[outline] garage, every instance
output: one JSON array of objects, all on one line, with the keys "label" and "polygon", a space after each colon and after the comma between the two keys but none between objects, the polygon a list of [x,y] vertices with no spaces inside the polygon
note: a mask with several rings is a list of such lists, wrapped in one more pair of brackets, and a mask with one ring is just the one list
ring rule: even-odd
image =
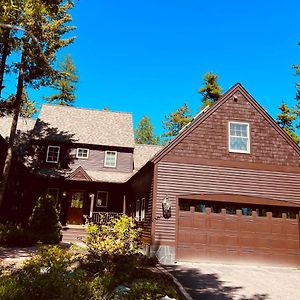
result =
[{"label": "garage", "polygon": [[247,262],[282,265],[300,266],[299,233],[299,208],[296,204],[280,201],[246,196],[228,195],[194,195],[178,198],[178,210],[176,244],[176,257],[178,261],[224,261],[237,263],[242,262]]}]

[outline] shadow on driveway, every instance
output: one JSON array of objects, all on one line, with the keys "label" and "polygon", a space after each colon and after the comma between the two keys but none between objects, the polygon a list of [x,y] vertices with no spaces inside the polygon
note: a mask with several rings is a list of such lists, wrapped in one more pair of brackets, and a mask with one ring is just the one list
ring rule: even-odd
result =
[{"label": "shadow on driveway", "polygon": [[236,286],[231,286],[225,285],[223,281],[220,280],[219,275],[214,273],[208,274],[203,274],[200,270],[196,268],[186,267],[175,265],[169,266],[164,266],[165,269],[174,276],[178,280],[193,299],[214,300],[231,300],[235,299],[244,300],[262,300],[269,299],[268,294],[255,294],[251,297],[247,297],[243,296],[237,297],[236,293],[244,287]]}]

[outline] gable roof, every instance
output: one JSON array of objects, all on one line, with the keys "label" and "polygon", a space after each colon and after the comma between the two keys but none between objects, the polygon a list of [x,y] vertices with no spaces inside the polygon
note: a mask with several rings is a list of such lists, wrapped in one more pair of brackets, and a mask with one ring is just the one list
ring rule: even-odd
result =
[{"label": "gable roof", "polygon": [[258,103],[246,90],[239,82],[230,89],[216,102],[208,109],[203,113],[198,114],[194,120],[172,140],[169,144],[153,157],[152,162],[155,163],[159,162],[163,157],[177,145],[188,135],[196,128],[216,111],[220,107],[232,96],[239,91],[252,105],[277,132],[297,153],[300,157],[300,149],[299,147],[284,130],[282,130],[272,117],[261,107]]},{"label": "gable roof", "polygon": [[153,158],[155,154],[156,154],[163,149],[164,146],[156,145],[137,144],[135,145],[134,154],[134,170],[136,170],[136,171],[142,168],[147,162]]},{"label": "gable roof", "polygon": [[40,130],[38,136],[49,140],[60,140],[59,136],[60,134],[54,135],[56,134],[48,135],[49,129],[55,129],[62,133],[72,136],[72,141],[77,143],[109,146],[134,148],[134,138],[132,118],[131,113],[125,113],[100,110],[78,108],[46,104],[42,106],[37,124],[38,130]]},{"label": "gable roof", "polygon": [[[18,121],[17,130],[18,131],[23,133],[27,133],[33,129],[35,125],[37,119],[19,117]],[[11,116],[5,116],[0,118],[0,135],[4,138],[8,138],[10,134],[10,131],[13,117]]]}]

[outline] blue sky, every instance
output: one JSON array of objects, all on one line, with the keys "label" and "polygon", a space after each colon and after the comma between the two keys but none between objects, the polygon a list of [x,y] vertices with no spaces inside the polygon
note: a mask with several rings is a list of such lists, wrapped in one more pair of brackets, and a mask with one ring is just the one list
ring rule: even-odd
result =
[{"label": "blue sky", "polygon": [[[72,15],[77,29],[75,33],[78,37],[74,44],[65,49],[61,54],[70,53],[77,67],[80,78],[77,91],[76,107],[102,108],[107,105],[111,110],[133,112],[135,126],[144,114],[148,115],[154,124],[156,133],[162,133],[162,118],[187,101],[195,115],[199,109],[201,96],[197,91],[203,82],[202,78],[205,72],[212,71],[220,76],[219,82],[224,92],[237,82],[241,82],[254,98],[274,117],[282,100],[294,105],[295,83],[300,77],[294,76],[293,64],[300,63],[300,46],[296,46],[300,40],[299,1],[223,0],[208,1],[192,0],[131,0],[127,1],[115,0],[106,1],[90,0],[82,0],[76,3]],[[41,98],[46,92],[42,90],[33,94],[36,101],[42,102]]]}]

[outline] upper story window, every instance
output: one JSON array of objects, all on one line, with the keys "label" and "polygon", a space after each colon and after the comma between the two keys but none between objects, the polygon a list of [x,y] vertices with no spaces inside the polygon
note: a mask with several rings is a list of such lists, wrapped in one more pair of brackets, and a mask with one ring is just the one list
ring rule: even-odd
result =
[{"label": "upper story window", "polygon": [[46,162],[53,163],[57,163],[59,159],[60,147],[58,146],[48,146],[46,160]]},{"label": "upper story window", "polygon": [[250,153],[250,136],[249,132],[250,132],[248,123],[238,122],[229,122],[229,151],[231,152],[244,153]]},{"label": "upper story window", "polygon": [[88,159],[89,155],[89,149],[83,148],[77,148],[76,153],[76,158],[79,158]]},{"label": "upper story window", "polygon": [[110,167],[114,168],[116,167],[117,159],[117,152],[115,151],[105,151],[105,155],[104,164],[105,167]]}]

